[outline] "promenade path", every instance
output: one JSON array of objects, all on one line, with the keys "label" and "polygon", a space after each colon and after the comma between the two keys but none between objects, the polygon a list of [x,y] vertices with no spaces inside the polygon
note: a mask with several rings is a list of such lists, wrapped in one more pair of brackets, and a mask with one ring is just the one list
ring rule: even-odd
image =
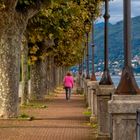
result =
[{"label": "promenade path", "polygon": [[0,140],[94,140],[95,131],[88,125],[88,121],[87,117],[82,113],[86,110],[84,101],[83,96],[73,94],[70,101],[65,100],[65,96],[63,92],[61,91],[62,92],[53,97],[50,97],[43,102],[44,104],[46,103],[48,107],[47,109],[45,108],[38,108],[22,109],[22,112],[31,115],[35,117],[35,119],[31,121],[25,120],[0,120]]}]

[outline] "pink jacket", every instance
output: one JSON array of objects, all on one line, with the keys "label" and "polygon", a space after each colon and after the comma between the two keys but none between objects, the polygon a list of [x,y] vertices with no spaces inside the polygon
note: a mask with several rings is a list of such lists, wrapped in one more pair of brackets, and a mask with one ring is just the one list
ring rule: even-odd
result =
[{"label": "pink jacket", "polygon": [[68,87],[73,88],[74,82],[73,77],[71,76],[65,76],[63,82],[65,87]]}]

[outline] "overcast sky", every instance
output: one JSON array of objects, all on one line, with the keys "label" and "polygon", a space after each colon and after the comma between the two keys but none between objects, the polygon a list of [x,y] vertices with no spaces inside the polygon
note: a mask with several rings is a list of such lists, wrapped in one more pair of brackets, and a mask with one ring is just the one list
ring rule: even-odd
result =
[{"label": "overcast sky", "polygon": [[[114,0],[109,3],[110,4],[109,7],[110,16],[111,16],[109,20],[110,22],[114,24],[115,23],[118,21],[122,20],[123,18],[123,0]],[[140,15],[140,0],[131,0],[131,16],[134,17]],[[103,18],[102,18],[98,20],[98,22],[102,22],[103,20]]]}]

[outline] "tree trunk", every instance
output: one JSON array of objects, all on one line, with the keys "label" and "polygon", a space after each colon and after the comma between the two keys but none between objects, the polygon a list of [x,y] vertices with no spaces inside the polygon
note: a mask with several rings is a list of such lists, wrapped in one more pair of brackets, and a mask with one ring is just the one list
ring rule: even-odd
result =
[{"label": "tree trunk", "polygon": [[43,61],[38,61],[33,65],[31,67],[31,72],[30,70],[31,74],[30,72],[31,78],[31,94],[30,99],[33,100],[39,100],[43,99],[46,91],[45,79],[46,73],[45,73],[46,71],[45,66],[45,62]]},{"label": "tree trunk", "polygon": [[50,90],[51,84],[50,80],[51,82],[50,78],[51,80],[50,76],[51,78],[51,72],[50,74],[51,68],[50,61],[50,57],[48,57],[47,60],[47,92],[49,95],[51,88]]},{"label": "tree trunk", "polygon": [[59,67],[59,85],[61,85],[61,67]]},{"label": "tree trunk", "polygon": [[[4,19],[2,17],[1,21],[4,20],[5,20],[5,25],[6,23],[9,25],[2,26],[4,25],[0,24],[0,117],[6,118],[13,117],[17,116],[18,112],[18,96],[19,80],[20,62],[20,52],[21,40],[24,29],[24,25],[20,26],[15,18],[11,13],[11,17],[7,16],[9,17]],[[19,26],[21,27],[20,29]]]},{"label": "tree trunk", "polygon": [[53,71],[52,58],[50,58],[50,90],[52,93],[53,89]]},{"label": "tree trunk", "polygon": [[56,83],[55,70],[56,69],[55,66],[54,62],[54,58],[51,59],[51,63],[52,67],[51,65],[52,69],[52,90],[53,92],[56,87]]},{"label": "tree trunk", "polygon": [[49,57],[47,57],[46,60],[46,86],[47,90],[46,93],[48,96],[49,92]]},{"label": "tree trunk", "polygon": [[28,92],[28,42],[26,36],[24,39],[24,43],[22,45],[22,53],[21,58],[22,56],[21,60],[22,74],[22,90],[21,101],[21,105],[24,105],[28,103],[28,97],[29,99],[28,95],[29,97]]},{"label": "tree trunk", "polygon": [[53,91],[56,87],[56,67],[54,63],[54,58],[52,58],[52,78],[54,79],[52,79]]},{"label": "tree trunk", "polygon": [[53,58],[49,57],[49,91],[50,93],[53,92],[54,88],[53,81],[53,70],[54,72],[53,68],[53,64],[52,59]]},{"label": "tree trunk", "polygon": [[18,1],[14,0],[15,1],[10,0],[12,1],[5,1],[5,8],[1,8],[0,11],[0,17],[1,21],[0,22],[0,117],[6,118],[15,117],[18,115],[18,94],[19,84],[20,64],[20,56],[21,48],[20,50],[22,38],[23,33],[26,28],[28,20],[35,14],[39,11],[36,7],[36,9],[32,7],[28,9],[26,9],[27,11],[26,13],[21,11],[22,12],[17,12],[15,8]]},{"label": "tree trunk", "polygon": [[56,81],[56,87],[60,86],[59,85],[59,67],[55,66],[56,70],[55,68]]},{"label": "tree trunk", "polygon": [[45,95],[47,95],[47,88],[48,84],[47,79],[48,76],[47,71],[47,56],[44,61],[44,81],[45,91]]}]

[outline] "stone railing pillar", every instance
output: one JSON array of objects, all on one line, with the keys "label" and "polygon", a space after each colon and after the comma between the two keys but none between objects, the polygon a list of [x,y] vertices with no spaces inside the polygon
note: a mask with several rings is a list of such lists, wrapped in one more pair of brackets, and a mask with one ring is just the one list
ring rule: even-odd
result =
[{"label": "stone railing pillar", "polygon": [[140,95],[113,95],[112,99],[113,100],[109,101],[109,113],[111,114],[112,118],[112,140],[136,140],[136,111],[139,107],[140,109]]},{"label": "stone railing pillar", "polygon": [[84,79],[84,94],[85,98],[86,106],[88,106],[88,81],[89,83],[90,79]]},{"label": "stone railing pillar", "polygon": [[92,94],[91,96],[92,92],[92,91],[94,84],[97,82],[95,81],[91,81],[91,80],[87,82],[87,100],[88,110],[92,111],[91,110],[91,105],[92,107],[91,103],[92,97],[91,98]]},{"label": "stone railing pillar", "polygon": [[110,138],[110,114],[108,112],[108,101],[112,99],[111,98],[112,94],[114,94],[115,89],[114,85],[101,85],[100,84],[99,89],[97,93],[97,113],[98,129],[98,138]]},{"label": "stone railing pillar", "polygon": [[96,121],[97,113],[97,99],[96,95],[97,91],[99,88],[99,82],[95,81],[92,82],[91,93],[91,113],[90,122],[93,123],[94,123],[95,119]]}]

